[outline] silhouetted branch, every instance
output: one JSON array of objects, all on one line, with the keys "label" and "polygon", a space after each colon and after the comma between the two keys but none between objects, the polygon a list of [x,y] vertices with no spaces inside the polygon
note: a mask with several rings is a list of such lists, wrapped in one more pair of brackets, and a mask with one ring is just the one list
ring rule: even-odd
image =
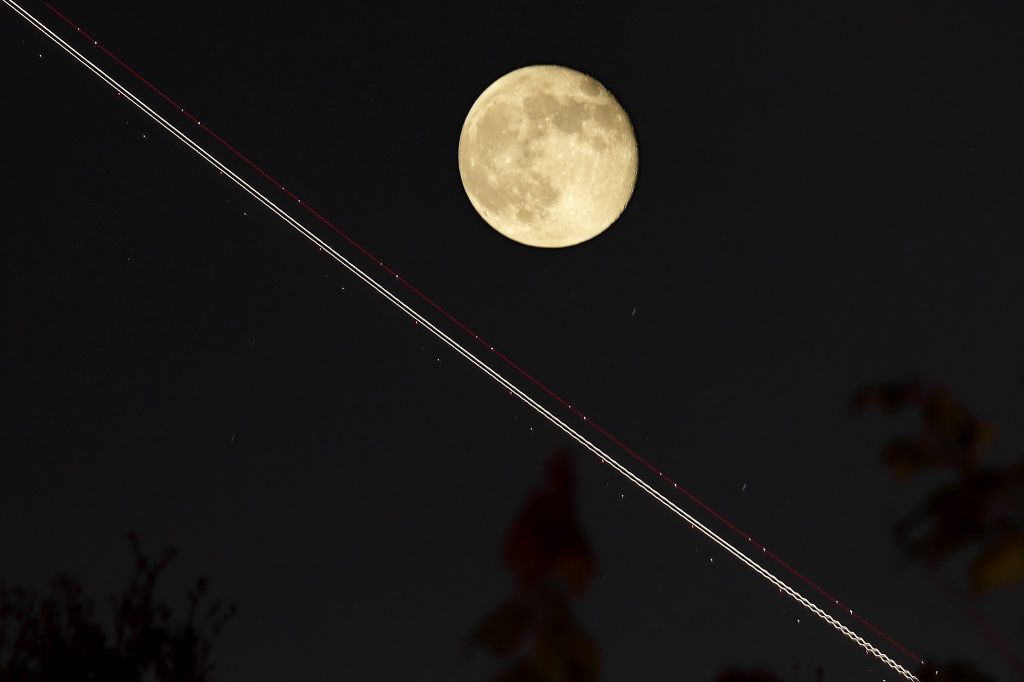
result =
[{"label": "silhouetted branch", "polygon": [[0,682],[51,682],[99,680],[106,682],[140,682],[144,679],[162,682],[209,682],[213,668],[212,645],[235,613],[234,607],[215,602],[203,610],[203,602],[207,589],[206,579],[200,578],[187,596],[188,614],[183,620],[176,620],[169,605],[156,597],[156,583],[175,556],[174,549],[168,549],[154,562],[146,557],[136,536],[131,534],[129,540],[134,560],[134,571],[125,592],[111,597],[113,612],[113,631],[110,637],[94,618],[94,602],[86,597],[82,585],[74,578],[65,574],[57,575],[45,593],[0,586]]}]

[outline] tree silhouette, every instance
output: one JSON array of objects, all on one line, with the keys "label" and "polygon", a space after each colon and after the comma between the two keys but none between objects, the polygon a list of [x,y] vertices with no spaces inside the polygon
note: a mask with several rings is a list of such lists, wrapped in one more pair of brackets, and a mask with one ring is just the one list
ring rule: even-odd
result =
[{"label": "tree silhouette", "polygon": [[929,471],[942,470],[954,472],[953,480],[938,487],[896,524],[895,537],[910,557],[933,566],[977,545],[969,572],[969,584],[976,593],[983,593],[1024,583],[1024,461],[1008,467],[985,466],[981,458],[992,442],[994,430],[990,424],[976,418],[943,388],[912,381],[869,386],[858,391],[853,400],[854,409],[863,410],[873,408],[891,412],[908,408],[920,410],[923,428],[919,435],[895,437],[884,447],[882,460],[898,480],[906,480]]},{"label": "tree silhouette", "polygon": [[[892,438],[883,449],[882,460],[896,479],[902,482],[929,472],[944,472],[948,478],[894,524],[894,537],[911,559],[926,564],[944,592],[952,594],[955,590],[937,569],[943,562],[967,552],[972,555],[966,581],[975,597],[1024,584],[1024,461],[1005,467],[986,465],[982,458],[994,439],[994,427],[976,417],[944,388],[915,381],[873,384],[856,391],[851,404],[856,411],[875,409],[890,413],[910,409],[920,411],[921,431],[916,435]],[[932,662],[924,663],[917,677],[952,682],[982,682],[990,679],[966,663],[954,661],[938,667]],[[1024,680],[1024,665],[1005,638],[983,618],[971,599],[964,603],[969,616]]]},{"label": "tree silhouette", "polygon": [[128,586],[121,594],[111,596],[113,632],[109,632],[96,620],[93,600],[87,596],[81,583],[70,575],[60,574],[52,580],[45,592],[0,585],[0,682],[138,682],[152,680],[159,682],[211,682],[213,669],[212,646],[225,625],[235,613],[235,608],[216,600],[206,606],[208,588],[206,579],[200,577],[186,595],[187,610],[183,618],[175,618],[170,606],[156,596],[156,583],[176,554],[170,547],[155,562],[146,557],[136,536],[130,535],[129,540],[134,560],[134,570]]},{"label": "tree silhouette", "polygon": [[[881,459],[896,480],[905,481],[929,472],[953,473],[953,480],[940,485],[897,521],[893,536],[910,558],[933,568],[963,552],[974,552],[967,581],[976,595],[1023,584],[1024,576],[1024,461],[1008,467],[987,466],[982,459],[995,437],[992,425],[975,417],[944,388],[911,381],[870,385],[856,392],[851,403],[857,412],[873,409],[891,413],[912,408],[921,412],[921,433],[894,437],[883,448]],[[503,561],[517,579],[513,594],[483,619],[470,635],[470,643],[504,664],[489,682],[595,682],[601,673],[598,645],[573,618],[571,601],[587,592],[596,565],[594,554],[575,514],[573,478],[566,451],[555,452],[547,466],[545,484],[530,494],[521,512],[507,530],[503,545]],[[992,678],[963,661],[948,661],[941,665],[927,659],[914,671],[918,679],[939,682],[993,682]],[[727,668],[717,675],[714,682],[781,682],[785,678],[765,670]],[[826,682],[825,670],[816,667],[813,681]],[[795,667],[793,682],[803,679]],[[1017,664],[1011,652],[1006,657]]]},{"label": "tree silhouette", "polygon": [[599,679],[600,663],[598,647],[573,615],[570,601],[585,594],[594,574],[596,561],[589,543],[576,518],[574,484],[568,452],[559,450],[548,461],[544,485],[530,494],[522,511],[507,530],[503,545],[503,561],[516,578],[515,593],[479,622],[469,641],[504,663],[504,667],[491,678],[491,682],[593,682]]}]

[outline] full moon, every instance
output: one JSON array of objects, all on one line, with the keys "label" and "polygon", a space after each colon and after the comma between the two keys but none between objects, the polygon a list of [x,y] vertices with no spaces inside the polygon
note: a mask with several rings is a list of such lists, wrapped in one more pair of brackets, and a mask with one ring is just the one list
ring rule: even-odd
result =
[{"label": "full moon", "polygon": [[633,193],[638,167],[638,153],[635,135],[627,114],[608,90],[592,77],[562,66],[540,65],[521,68],[504,75],[487,88],[472,105],[462,128],[457,157],[463,186],[474,208],[491,227],[510,239],[526,245],[552,248],[576,245],[603,233],[621,214]]}]

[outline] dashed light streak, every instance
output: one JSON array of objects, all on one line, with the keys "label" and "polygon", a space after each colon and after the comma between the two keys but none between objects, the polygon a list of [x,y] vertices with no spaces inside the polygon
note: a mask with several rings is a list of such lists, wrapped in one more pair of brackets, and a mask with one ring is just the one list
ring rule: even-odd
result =
[{"label": "dashed light streak", "polygon": [[826,612],[738,549],[605,452],[428,320],[328,244],[156,112],[13,0],[1,0],[35,28],[217,170],[371,288],[508,391],[647,494],[775,587],[789,596],[846,637],[906,679],[919,682],[911,672],[831,615]]}]

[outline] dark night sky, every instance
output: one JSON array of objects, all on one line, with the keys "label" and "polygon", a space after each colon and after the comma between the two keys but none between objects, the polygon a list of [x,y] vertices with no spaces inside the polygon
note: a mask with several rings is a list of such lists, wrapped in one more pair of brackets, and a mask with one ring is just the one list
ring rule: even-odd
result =
[{"label": "dark night sky", "polygon": [[[829,9],[773,3],[476,3],[100,3],[66,0],[59,5],[70,17],[420,289],[666,472],[910,648],[940,660],[964,658],[1004,680],[1010,669],[922,569],[899,554],[890,526],[935,484],[897,485],[877,456],[888,437],[916,429],[915,418],[852,414],[848,397],[862,384],[918,374],[940,383],[1000,429],[991,460],[1009,462],[1024,452],[1021,196],[1024,156],[1020,27],[997,3],[896,2]],[[709,681],[726,665],[789,671],[824,665],[828,682],[896,677],[729,559],[469,366],[207,166],[4,7],[0,22],[3,80],[2,370],[0,508],[0,580],[35,585],[59,569],[72,570],[103,595],[123,582],[129,562],[124,533],[135,528],[152,549],[172,543],[182,551],[167,587],[169,597],[202,571],[241,611],[218,646],[220,680],[477,680],[488,666],[462,649],[468,631],[512,586],[498,554],[502,535],[554,449],[571,446],[578,476],[579,514],[600,562],[599,577],[577,609],[602,648],[605,680]],[[587,72],[607,86],[631,116],[640,144],[640,174],[631,204],[609,232],[575,249],[538,251],[509,242],[479,220],[461,186],[455,154],[464,116],[483,88],[514,67],[557,63]],[[981,601],[986,615],[1020,645],[1020,590]],[[38,3],[25,4],[64,35],[70,32]],[[348,255],[354,251],[320,224],[315,231]],[[243,167],[194,131],[234,169]],[[962,583],[959,563],[946,572]]]}]

